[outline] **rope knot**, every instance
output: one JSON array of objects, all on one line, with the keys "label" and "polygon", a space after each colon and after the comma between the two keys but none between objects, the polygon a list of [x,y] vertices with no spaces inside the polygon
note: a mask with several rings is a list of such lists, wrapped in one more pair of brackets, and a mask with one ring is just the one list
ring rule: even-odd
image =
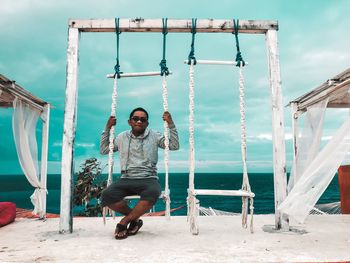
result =
[{"label": "rope knot", "polygon": [[233,19],[233,25],[234,29],[232,33],[235,35],[236,45],[237,52],[236,55],[236,60],[234,61],[238,62],[236,64],[237,67],[244,66],[245,66],[245,63],[242,57],[242,55],[240,51],[238,35],[239,27],[239,21],[237,18],[237,23],[235,19]]},{"label": "rope knot", "polygon": [[118,79],[122,76],[119,75],[123,72],[120,71],[119,56],[119,36],[121,33],[119,26],[119,18],[115,18],[116,38],[117,53],[116,56],[116,65],[114,67],[115,72],[114,79],[116,75]]},{"label": "rope knot", "polygon": [[196,26],[197,20],[196,18],[192,18],[192,25],[191,29],[192,37],[191,48],[190,52],[188,56],[188,65],[191,65],[192,60],[193,62],[193,64],[196,65],[196,59],[194,53],[194,46],[196,30]]},{"label": "rope knot", "polygon": [[169,74],[169,70],[166,64],[166,59],[162,59],[159,65],[160,65],[161,69],[161,76],[163,76],[165,74],[167,77]]},{"label": "rope knot", "polygon": [[114,79],[116,75],[118,79],[121,77],[120,74],[124,73],[120,71],[120,66],[118,61],[117,63],[114,67],[115,72]]},{"label": "rope knot", "polygon": [[188,57],[188,65],[190,65],[192,60],[193,60],[193,65],[196,65],[197,62],[194,54],[194,50],[191,50]]},{"label": "rope knot", "polygon": [[245,66],[245,61],[244,61],[240,51],[238,51],[236,55],[236,60],[234,61],[238,62],[236,64],[237,67],[244,66]]}]

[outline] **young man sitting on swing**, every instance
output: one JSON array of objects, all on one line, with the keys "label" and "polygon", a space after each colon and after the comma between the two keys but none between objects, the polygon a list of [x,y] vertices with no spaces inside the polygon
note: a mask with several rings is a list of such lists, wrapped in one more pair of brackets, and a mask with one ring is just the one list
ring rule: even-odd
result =
[{"label": "young man sitting on swing", "polygon": [[[142,108],[136,108],[130,114],[128,123],[131,127],[131,131],[125,131],[119,134],[114,140],[114,150],[119,152],[121,171],[121,177],[102,192],[102,207],[108,206],[111,209],[124,215],[120,222],[116,225],[115,236],[116,239],[123,239],[136,234],[142,226],[143,222],[140,217],[152,208],[160,196],[161,190],[157,175],[158,147],[165,149],[165,136],[148,128],[148,114],[146,110]],[[167,122],[169,129],[169,150],[179,150],[179,144],[178,134],[175,125],[169,112],[163,112],[163,120]],[[111,116],[108,120],[104,131],[101,136],[100,149],[101,154],[108,154],[109,150],[109,133],[112,126],[116,125],[116,118]],[[129,207],[124,198],[131,195],[139,195],[140,199],[133,209]]]}]

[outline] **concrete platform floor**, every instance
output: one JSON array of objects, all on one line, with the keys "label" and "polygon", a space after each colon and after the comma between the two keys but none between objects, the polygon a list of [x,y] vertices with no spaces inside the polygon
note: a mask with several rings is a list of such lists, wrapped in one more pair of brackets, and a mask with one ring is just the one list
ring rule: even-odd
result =
[{"label": "concrete platform floor", "polygon": [[199,217],[200,234],[196,237],[190,233],[186,217],[180,216],[172,217],[169,222],[163,217],[144,217],[144,225],[136,236],[131,236],[124,240],[115,240],[113,236],[114,228],[119,219],[108,218],[105,227],[101,218],[74,218],[74,232],[70,234],[58,234],[59,218],[48,219],[44,222],[37,219],[18,219],[13,223],[4,227],[0,228],[0,262],[125,262],[129,263],[138,262],[179,262],[183,263],[192,262],[196,263],[207,262],[341,262],[350,261],[350,215],[344,215],[310,216],[305,224],[301,225],[292,224],[293,231],[285,232],[273,231],[274,215],[254,215],[254,222],[255,233],[251,234],[248,229],[241,229],[240,216],[223,216]]}]

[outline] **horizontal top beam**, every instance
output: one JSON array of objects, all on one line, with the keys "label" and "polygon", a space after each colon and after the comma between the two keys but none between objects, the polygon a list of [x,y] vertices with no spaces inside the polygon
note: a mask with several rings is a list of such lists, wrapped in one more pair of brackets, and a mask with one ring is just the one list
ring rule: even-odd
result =
[{"label": "horizontal top beam", "polygon": [[15,82],[10,80],[4,76],[0,74],[0,108],[3,107],[7,108],[8,107],[12,105],[13,108],[13,102],[16,97],[22,100],[28,104],[41,111],[43,111],[44,106],[49,103],[33,95],[26,90],[24,89]]},{"label": "horizontal top beam", "polygon": [[[121,32],[162,32],[163,28],[162,19],[149,19],[138,18],[134,19],[120,19],[119,26]],[[81,32],[116,32],[115,23],[115,19],[93,19],[81,20],[71,19],[69,22],[69,28],[77,28]],[[196,28],[196,32],[207,33],[232,33],[234,27],[232,19],[222,20],[224,19],[197,19]],[[270,30],[278,30],[278,22],[273,20],[239,20],[239,33],[250,33],[263,34]],[[192,26],[192,19],[168,19],[167,24],[167,28],[168,32],[191,32]]]},{"label": "horizontal top beam", "polygon": [[308,106],[309,107],[327,98],[329,99],[327,107],[332,108],[348,108],[350,104],[350,97],[349,93],[350,87],[350,68],[346,69],[346,70],[332,78],[326,81],[317,88],[289,102],[289,105],[294,102],[297,106],[297,111],[302,113],[306,111]]}]

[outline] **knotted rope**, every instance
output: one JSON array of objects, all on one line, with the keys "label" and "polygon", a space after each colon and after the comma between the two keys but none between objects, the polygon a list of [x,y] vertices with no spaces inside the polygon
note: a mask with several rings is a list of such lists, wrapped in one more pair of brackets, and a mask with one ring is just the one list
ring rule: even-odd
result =
[{"label": "knotted rope", "polygon": [[192,59],[190,64],[189,73],[189,142],[190,150],[189,173],[189,185],[187,202],[188,206],[188,215],[189,215],[187,219],[190,223],[191,231],[194,234],[198,234],[198,227],[196,222],[198,202],[194,193],[194,183],[195,161],[195,155],[194,132],[194,98],[195,94],[194,89],[194,67],[195,59]]},{"label": "knotted rope", "polygon": [[120,78],[120,74],[123,73],[120,71],[119,56],[119,36],[121,33],[119,26],[119,18],[115,18],[116,37],[116,64],[114,68],[115,70],[115,76],[113,77],[117,76],[117,78]]},{"label": "knotted rope", "polygon": [[192,36],[191,48],[190,52],[188,56],[188,65],[190,65],[192,60],[194,63],[195,66],[196,64],[196,60],[194,52],[194,44],[195,40],[196,28],[197,19],[193,18],[192,19],[192,26],[191,30]]},{"label": "knotted rope", "polygon": [[[167,29],[167,18],[162,18],[163,28],[162,32],[163,34],[163,48],[162,59],[160,63],[162,80],[162,90],[163,106],[164,112],[168,110],[168,102],[167,79],[168,74],[169,76],[169,71],[166,62],[166,36],[168,32]],[[165,145],[164,152],[165,179],[165,185],[164,198],[166,205],[166,217],[169,221],[170,217],[170,207],[171,199],[170,201],[169,178],[169,130],[168,123],[164,120],[164,141]]]},{"label": "knotted rope", "polygon": [[[115,18],[116,35],[117,49],[116,64],[114,68],[115,70],[114,80],[113,85],[112,99],[111,108],[111,112],[110,116],[116,117],[117,101],[118,91],[117,93],[118,81],[122,72],[120,72],[119,57],[119,36],[121,33],[119,27],[119,18]],[[110,127],[109,136],[109,142],[108,165],[108,172],[107,187],[112,184],[113,178],[114,155],[114,140],[115,126]],[[103,221],[105,225],[106,221],[106,216],[107,214],[115,216],[115,212],[107,207],[104,207],[102,212],[103,216]]]},{"label": "knotted rope", "polygon": [[[242,190],[247,191],[245,192],[251,193],[251,190],[249,182],[246,157],[247,153],[246,146],[246,137],[245,114],[245,100],[244,95],[245,97],[244,90],[245,90],[244,83],[243,66],[244,68],[245,63],[240,52],[238,36],[239,20],[235,21],[233,19],[234,26],[234,30],[233,34],[235,35],[236,45],[237,52],[236,57],[237,66],[239,67],[239,87],[240,109],[240,115],[241,137],[241,150],[243,166],[243,175]],[[250,212],[251,216],[250,231],[253,232],[253,209],[254,211],[253,202],[253,197],[242,197],[242,227],[247,228],[248,203],[250,199]]]}]

